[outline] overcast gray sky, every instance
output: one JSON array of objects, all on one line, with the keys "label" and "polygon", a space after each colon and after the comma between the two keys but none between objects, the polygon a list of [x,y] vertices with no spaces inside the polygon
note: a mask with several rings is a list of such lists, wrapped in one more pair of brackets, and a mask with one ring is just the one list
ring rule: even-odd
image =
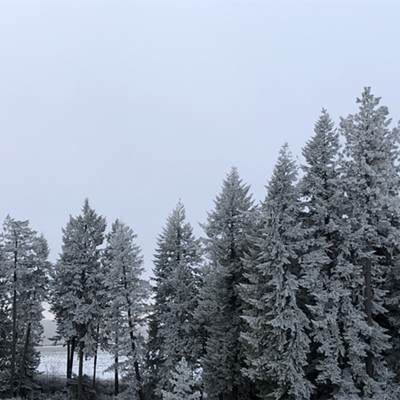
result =
[{"label": "overcast gray sky", "polygon": [[151,269],[156,237],[179,199],[185,204],[188,218],[200,235],[199,222],[204,222],[230,166],[237,166],[244,181],[251,185],[256,201],[262,198],[280,147],[287,140],[294,154],[300,158],[301,148],[313,133],[313,127],[322,107],[326,107],[335,120],[357,110],[355,99],[369,85],[388,107],[395,122],[400,118],[400,23],[400,2],[370,1],[100,1],[2,1],[0,5],[0,165],[1,176],[0,219],[8,214],[18,219],[29,219],[32,227],[45,235],[51,248],[51,259],[55,260],[61,250],[61,228],[65,226],[70,214],[79,215],[86,196],[99,214],[105,215],[109,224],[116,218],[123,219],[138,235],[138,244],[143,248],[147,270]]}]

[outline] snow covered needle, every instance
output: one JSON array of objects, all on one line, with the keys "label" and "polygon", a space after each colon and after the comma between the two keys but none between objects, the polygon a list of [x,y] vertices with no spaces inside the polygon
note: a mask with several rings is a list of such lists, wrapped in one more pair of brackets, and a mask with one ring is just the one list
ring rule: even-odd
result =
[{"label": "snow covered needle", "polygon": [[172,387],[171,391],[162,390],[163,400],[199,400],[201,396],[200,392],[194,389],[199,384],[193,377],[193,371],[191,371],[185,358],[183,357],[180,361],[176,367],[176,370],[172,372],[172,376],[170,379],[171,387]]}]

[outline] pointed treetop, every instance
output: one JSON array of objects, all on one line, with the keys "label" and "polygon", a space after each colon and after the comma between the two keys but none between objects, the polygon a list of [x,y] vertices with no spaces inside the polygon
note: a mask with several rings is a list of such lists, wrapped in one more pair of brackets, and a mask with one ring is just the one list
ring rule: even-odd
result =
[{"label": "pointed treetop", "polygon": [[[334,124],[328,112],[323,108],[321,114],[314,126],[314,134],[312,138],[308,140],[302,150],[302,153],[307,163],[311,167],[316,167],[320,168],[324,166],[324,164],[331,164],[337,156],[340,147],[339,142],[339,136],[334,128]],[[303,166],[304,171],[308,171],[310,167]]]},{"label": "pointed treetop", "polygon": [[216,198],[214,201],[218,209],[219,203],[223,203],[227,202],[230,203],[236,197],[240,198],[243,200],[248,197],[247,201],[249,201],[252,205],[251,195],[248,194],[250,187],[249,185],[243,183],[242,179],[240,178],[238,170],[236,167],[232,167],[230,171],[226,176],[226,177],[223,181],[222,190],[220,194]]},{"label": "pointed treetop", "polygon": [[181,200],[179,200],[176,206],[168,216],[167,219],[167,223],[162,229],[162,233],[159,238],[160,241],[164,240],[164,236],[168,236],[168,232],[173,235],[173,233],[179,225],[182,229],[184,225],[185,226],[190,224],[186,223],[185,224],[186,216],[185,208]]},{"label": "pointed treetop", "polygon": [[288,187],[292,186],[296,180],[297,176],[297,167],[292,155],[290,151],[287,143],[285,143],[280,150],[277,162],[274,168],[272,176],[270,181],[267,187],[268,189],[268,193],[267,197],[272,198],[276,198],[281,193],[288,193]]},{"label": "pointed treetop", "polygon": [[[340,126],[341,132],[346,140],[345,153],[349,160],[348,166],[352,172],[355,185],[366,183],[359,179],[361,173],[365,179],[380,180],[385,181],[388,177],[395,178],[398,173],[398,162],[400,157],[399,148],[400,143],[399,130],[390,128],[391,119],[387,107],[379,105],[381,99],[371,94],[370,88],[365,88],[361,98],[356,100],[360,104],[358,113],[341,119]],[[383,175],[378,179],[376,173]],[[368,179],[366,175],[371,175]]]},{"label": "pointed treetop", "polygon": [[223,182],[223,190],[225,189],[232,188],[234,189],[243,186],[247,188],[250,186],[246,185],[242,185],[243,183],[242,179],[240,177],[237,167],[233,166],[230,171],[230,172],[226,174],[226,177]]},{"label": "pointed treetop", "polygon": [[185,219],[186,216],[185,207],[181,199],[179,199],[175,208],[172,212],[171,216],[174,215],[175,215],[179,218],[177,219]]},{"label": "pointed treetop", "polygon": [[355,102],[363,104],[359,108],[365,107],[367,109],[372,109],[379,105],[381,98],[382,97],[375,97],[371,92],[371,87],[364,87],[364,91],[362,93],[361,98],[357,98]]},{"label": "pointed treetop", "polygon": [[89,200],[88,198],[85,198],[83,207],[82,211],[85,213],[90,209]]},{"label": "pointed treetop", "polygon": [[368,142],[368,136],[371,135],[376,136],[381,129],[385,130],[391,122],[391,118],[388,118],[389,112],[387,106],[379,106],[381,98],[373,95],[370,87],[366,87],[363,92],[361,98],[357,98],[356,102],[360,104],[358,113],[354,115],[350,115],[346,118],[341,118],[340,126],[344,135],[349,143]]},{"label": "pointed treetop", "polygon": [[334,124],[328,112],[325,108],[322,108],[320,117],[319,117],[314,126],[314,131],[317,136],[320,133],[324,133],[328,131],[332,131],[334,126]]}]

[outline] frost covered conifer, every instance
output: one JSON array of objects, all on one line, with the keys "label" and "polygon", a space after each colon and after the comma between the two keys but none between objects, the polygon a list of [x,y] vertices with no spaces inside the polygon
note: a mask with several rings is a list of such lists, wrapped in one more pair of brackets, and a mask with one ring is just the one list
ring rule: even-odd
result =
[{"label": "frost covered conifer", "polygon": [[329,115],[324,109],[315,126],[315,134],[302,150],[306,163],[303,167],[304,175],[300,183],[300,194],[302,198],[304,211],[302,218],[306,234],[302,260],[304,275],[301,284],[308,290],[304,301],[311,324],[312,351],[309,356],[310,362],[308,373],[316,387],[313,399],[331,398],[335,393],[343,392],[354,397],[356,392],[353,381],[347,375],[343,360],[346,346],[343,337],[348,334],[344,329],[353,317],[350,313],[356,311],[351,307],[344,307],[340,302],[349,297],[351,284],[341,272],[345,266],[344,257],[348,251],[347,240],[348,231],[346,222],[342,219],[344,204],[343,189],[338,166],[339,158],[339,139]]},{"label": "frost covered conifer", "polygon": [[[136,392],[141,397],[141,388],[142,380],[139,368],[139,352],[140,330],[144,323],[145,314],[148,308],[147,303],[149,295],[149,285],[140,276],[144,271],[143,260],[139,246],[135,242],[136,236],[131,228],[117,219],[112,226],[112,230],[107,236],[107,244],[104,252],[103,263],[105,271],[105,282],[104,287],[107,306],[103,317],[104,321],[103,328],[108,339],[106,348],[114,357],[115,385],[113,394],[118,395],[119,391],[119,372],[122,366],[132,371]],[[126,357],[127,361],[121,365],[121,357]]]},{"label": "frost covered conifer", "polygon": [[201,348],[196,322],[194,316],[198,301],[199,268],[201,261],[201,250],[199,241],[195,239],[191,225],[186,220],[184,205],[180,201],[167,220],[166,225],[158,238],[154,262],[154,305],[150,320],[148,359],[151,374],[150,379],[155,386],[155,390],[158,396],[163,388],[167,390],[171,388],[170,379],[173,369],[180,359],[184,356],[189,366],[193,371],[198,365]]},{"label": "frost covered conifer", "polygon": [[62,252],[54,270],[52,286],[52,300],[51,309],[55,316],[59,338],[67,343],[67,378],[72,378],[72,366],[74,351],[78,351],[79,360],[78,379],[78,400],[83,397],[83,363],[85,355],[93,355],[94,350],[97,346],[99,321],[102,315],[102,302],[99,298],[101,283],[104,279],[100,262],[100,246],[103,242],[106,223],[105,219],[97,214],[90,206],[87,198],[82,209],[82,214],[76,217],[71,217],[63,232],[63,241]]},{"label": "frost covered conifer", "polygon": [[200,392],[196,388],[198,387],[198,383],[196,379],[194,379],[193,372],[189,366],[184,356],[177,365],[175,370],[171,372],[170,385],[171,390],[162,390],[162,400],[200,400],[201,396]]},{"label": "frost covered conifer", "polygon": [[309,321],[299,305],[299,282],[301,275],[300,259],[304,235],[299,218],[300,208],[298,194],[295,184],[297,169],[286,144],[281,151],[268,188],[268,193],[261,210],[261,223],[257,234],[253,239],[253,248],[251,256],[247,258],[248,270],[247,277],[250,283],[242,285],[242,296],[246,303],[244,318],[247,323],[241,335],[246,349],[246,367],[243,372],[256,384],[261,399],[271,398],[276,399],[309,399],[313,388],[311,384],[306,378],[305,370],[310,343],[306,330],[309,326]]},{"label": "frost covered conifer", "polygon": [[242,182],[236,169],[232,169],[223,182],[222,190],[215,200],[215,207],[208,215],[207,223],[203,227],[207,236],[205,240],[209,264],[203,282],[197,314],[206,331],[205,353],[202,358],[203,376],[204,387],[209,399],[244,400],[248,398],[250,389],[248,379],[242,376],[241,369],[244,365],[242,345],[240,339],[240,334],[244,322],[241,317],[243,310],[243,303],[239,293],[239,285],[245,281],[243,258],[249,248],[249,240],[248,235],[252,228],[252,218],[253,202],[249,193],[249,187]]},{"label": "frost covered conifer", "polygon": [[[399,157],[399,133],[397,129],[389,129],[390,121],[387,107],[379,105],[381,99],[374,96],[369,88],[365,88],[359,100],[359,110],[357,114],[349,116],[341,121],[340,128],[346,140],[345,151],[347,158],[344,164],[344,178],[348,209],[347,213],[351,230],[348,240],[350,247],[348,261],[353,267],[351,302],[359,312],[356,336],[358,339],[348,357],[351,372],[363,399],[382,398],[389,396],[392,388],[391,375],[384,356],[391,351],[390,337],[383,325],[387,312],[385,305],[385,289],[390,288],[393,283],[398,281],[398,276],[391,275],[394,281],[387,280],[388,273],[398,270],[397,260],[393,257],[398,254],[399,244],[399,209],[398,205],[399,183],[398,165]],[[393,290],[388,296],[394,296]]]},{"label": "frost covered conifer", "polygon": [[1,246],[0,248],[0,387],[4,388],[5,392],[9,388],[10,374],[9,366],[11,355],[12,332],[11,301],[9,290],[10,286],[8,276],[8,268],[5,268],[3,251]]},{"label": "frost covered conifer", "polygon": [[0,376],[2,380],[0,391],[7,390],[11,397],[18,396],[25,396],[32,388],[34,373],[39,364],[39,352],[35,349],[40,343],[43,330],[41,323],[43,309],[42,302],[46,300],[48,288],[48,275],[50,268],[50,264],[47,259],[49,254],[46,240],[30,228],[28,221],[18,221],[8,216],[5,221],[1,238],[0,295],[4,302],[0,307],[0,316],[4,324],[2,328],[9,328],[8,332],[3,331],[1,334],[10,348],[3,350],[5,359],[1,360],[2,367]]}]

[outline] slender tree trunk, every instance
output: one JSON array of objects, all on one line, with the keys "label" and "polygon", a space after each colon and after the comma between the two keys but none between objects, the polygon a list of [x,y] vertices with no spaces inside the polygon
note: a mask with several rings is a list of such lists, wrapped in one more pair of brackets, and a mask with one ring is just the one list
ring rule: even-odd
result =
[{"label": "slender tree trunk", "polygon": [[96,377],[97,361],[97,348],[95,351],[94,357],[93,368],[93,372],[92,387],[95,388],[96,382]]},{"label": "slender tree trunk", "polygon": [[[372,309],[372,268],[371,261],[368,259],[364,269],[365,287],[365,311],[367,318],[367,322],[369,326],[373,326]],[[366,371],[369,377],[373,378],[373,356],[371,352],[372,351],[368,351],[365,363],[366,363]]]},{"label": "slender tree trunk", "polygon": [[[132,352],[134,354],[136,348],[135,341],[134,333],[133,332],[134,326],[132,318],[131,309],[131,303],[129,298],[126,294],[126,299],[128,307],[127,308],[128,319],[128,323],[130,330],[130,336]],[[134,366],[135,376],[139,386],[138,395],[139,400],[144,400],[142,388],[140,371],[138,362],[135,360],[134,362]],[[127,289],[126,273],[125,266],[123,266],[123,267],[124,281],[124,287],[126,291]]]},{"label": "slender tree trunk", "polygon": [[[139,367],[137,360],[134,361],[134,366],[135,376],[138,383],[139,388],[138,393],[139,400],[144,400],[141,383],[141,377]],[[130,331],[130,335],[132,352],[134,353],[136,348],[135,343],[135,339],[133,331],[133,325],[132,320],[130,314],[130,309],[128,309],[128,315]]]},{"label": "slender tree trunk", "polygon": [[114,359],[115,366],[114,369],[114,393],[115,397],[117,397],[119,393],[119,380],[118,363],[119,359],[118,354],[118,352],[117,352]]},{"label": "slender tree trunk", "polygon": [[73,364],[75,349],[76,345],[76,341],[75,337],[73,337],[67,347],[67,386],[68,384],[68,380],[72,379]]},{"label": "slender tree trunk", "polygon": [[84,342],[81,340],[79,343],[79,368],[78,372],[77,391],[77,400],[82,400],[83,398],[83,368],[84,348]]},{"label": "slender tree trunk", "polygon": [[68,384],[68,379],[70,379],[70,373],[71,355],[71,344],[69,340],[67,343],[67,365],[66,370],[67,386]]},{"label": "slender tree trunk", "polygon": [[31,323],[28,323],[28,325],[26,333],[24,345],[23,352],[21,359],[20,373],[18,382],[17,395],[17,396],[21,396],[22,383],[23,379],[26,375],[26,367],[29,344],[31,332]]},{"label": "slender tree trunk", "polygon": [[114,361],[114,393],[115,397],[117,397],[119,393],[119,370],[118,372],[119,366],[118,367],[119,357],[119,351],[118,344],[119,346],[118,334],[116,334],[115,339],[115,345],[116,347]]},{"label": "slender tree trunk", "polygon": [[97,361],[98,359],[98,342],[100,326],[98,323],[96,330],[96,342],[94,355],[93,374],[93,378],[92,387],[95,388],[96,382]]},{"label": "slender tree trunk", "polygon": [[232,399],[235,400],[240,400],[239,396],[239,392],[238,387],[237,385],[234,385],[232,391]]},{"label": "slender tree trunk", "polygon": [[[142,389],[141,382],[141,378],[138,361],[137,363],[136,359],[134,362],[134,366],[135,376],[139,386],[138,394],[139,400],[143,400],[144,399]],[[129,307],[128,310],[128,322],[130,330],[130,334],[131,346],[132,352],[134,353],[136,348],[135,341],[135,339],[133,331],[133,323],[131,315],[131,311]]]}]

